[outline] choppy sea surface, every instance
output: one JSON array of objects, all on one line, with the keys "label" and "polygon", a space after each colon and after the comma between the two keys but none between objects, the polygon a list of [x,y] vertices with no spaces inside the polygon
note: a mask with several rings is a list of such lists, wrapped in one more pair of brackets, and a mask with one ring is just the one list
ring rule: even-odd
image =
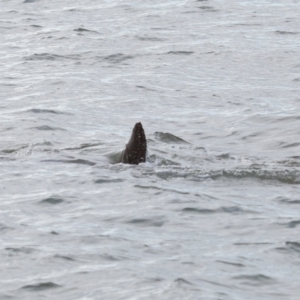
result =
[{"label": "choppy sea surface", "polygon": [[[300,0],[226,0],[164,0],[108,0],[60,1],[26,0],[0,0],[0,258],[0,299],[205,299],[234,300],[257,299],[272,300],[299,299],[300,284]],[[139,165],[113,164],[109,159],[112,153],[122,150],[129,139],[134,123],[141,121],[148,140],[147,162]]]}]

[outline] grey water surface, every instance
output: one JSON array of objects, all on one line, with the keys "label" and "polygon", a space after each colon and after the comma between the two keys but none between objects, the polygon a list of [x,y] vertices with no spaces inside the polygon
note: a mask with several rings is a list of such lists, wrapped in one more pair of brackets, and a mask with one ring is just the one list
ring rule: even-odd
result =
[{"label": "grey water surface", "polygon": [[[252,299],[272,300],[299,299],[300,286],[300,0],[294,0],[201,0],[135,0],[85,0],[81,1],[59,0],[0,0],[0,295],[0,299],[199,299],[239,300]],[[148,140],[147,162],[137,166],[110,163],[109,155],[123,149],[130,136],[134,123],[141,121]]]}]

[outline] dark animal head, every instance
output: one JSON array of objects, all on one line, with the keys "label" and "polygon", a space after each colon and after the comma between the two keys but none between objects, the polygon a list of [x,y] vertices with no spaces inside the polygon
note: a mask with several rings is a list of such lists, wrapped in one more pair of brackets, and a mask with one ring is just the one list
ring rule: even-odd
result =
[{"label": "dark animal head", "polygon": [[145,162],[146,160],[147,144],[145,135],[143,127],[141,123],[139,122],[140,123],[136,123],[133,129],[131,137],[125,149],[123,154],[122,161],[124,163],[134,164],[138,164],[141,162]]}]

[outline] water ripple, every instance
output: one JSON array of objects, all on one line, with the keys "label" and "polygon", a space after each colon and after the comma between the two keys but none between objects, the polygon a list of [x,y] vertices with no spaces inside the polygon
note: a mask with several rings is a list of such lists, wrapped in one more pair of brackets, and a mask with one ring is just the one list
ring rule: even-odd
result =
[{"label": "water ripple", "polygon": [[92,166],[96,165],[96,163],[86,160],[82,159],[74,159],[70,160],[60,159],[52,159],[48,160],[43,160],[43,162],[54,162],[72,164],[76,164]]},{"label": "water ripple", "polygon": [[51,289],[58,288],[62,286],[57,284],[56,284],[52,282],[42,282],[44,283],[40,283],[32,285],[27,285],[22,287],[22,289],[24,289],[34,291],[41,291]]},{"label": "water ripple", "polygon": [[80,59],[80,55],[76,54],[72,55],[61,55],[46,53],[41,53],[39,54],[35,53],[35,54],[28,56],[24,57],[25,60],[30,61],[48,60],[52,61],[68,59],[69,60],[78,60]]},{"label": "water ripple", "polygon": [[151,218],[135,218],[126,222],[126,223],[135,225],[144,227],[145,226],[149,226],[160,227],[164,225],[166,221],[164,218],[160,217],[153,217]]},{"label": "water ripple", "polygon": [[241,275],[233,277],[233,279],[240,281],[241,284],[251,286],[262,286],[266,285],[275,284],[276,282],[276,280],[271,277],[261,274],[257,274],[253,275]]},{"label": "water ripple", "polygon": [[251,213],[249,214],[258,213],[254,211],[241,209],[241,208],[237,206],[232,206],[234,207],[222,207],[215,209],[198,208],[190,207],[183,208],[181,211],[187,213],[197,213],[204,214],[223,213],[227,213],[235,215],[237,214],[246,213],[246,214]]},{"label": "water ripple", "polygon": [[61,198],[57,196],[53,196],[48,198],[47,198],[40,201],[41,204],[55,204],[53,205],[59,204],[65,201]]},{"label": "water ripple", "polygon": [[55,130],[63,131],[67,131],[66,129],[58,127],[54,127],[47,125],[43,125],[41,126],[33,127],[33,129],[36,129],[42,131],[57,131]]},{"label": "water ripple", "polygon": [[169,143],[175,143],[190,144],[184,140],[183,139],[176,136],[170,133],[156,132],[155,131],[154,135],[156,139],[162,142]]},{"label": "water ripple", "polygon": [[28,111],[28,112],[32,112],[38,114],[57,114],[60,115],[58,114],[72,115],[69,113],[63,112],[51,109],[42,109],[34,108],[29,110]]}]

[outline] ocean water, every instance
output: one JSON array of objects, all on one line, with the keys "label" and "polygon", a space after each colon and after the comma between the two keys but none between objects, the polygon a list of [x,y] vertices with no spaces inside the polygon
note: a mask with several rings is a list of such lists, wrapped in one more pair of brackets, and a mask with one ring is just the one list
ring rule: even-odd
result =
[{"label": "ocean water", "polygon": [[[227,1],[221,0],[165,0],[55,1],[31,0],[0,0],[0,236],[0,299],[130,299],[297,300],[300,292],[300,40],[300,0]],[[134,123],[141,121],[148,140],[147,162],[137,166],[111,163],[111,154],[123,149],[131,134]]]}]

